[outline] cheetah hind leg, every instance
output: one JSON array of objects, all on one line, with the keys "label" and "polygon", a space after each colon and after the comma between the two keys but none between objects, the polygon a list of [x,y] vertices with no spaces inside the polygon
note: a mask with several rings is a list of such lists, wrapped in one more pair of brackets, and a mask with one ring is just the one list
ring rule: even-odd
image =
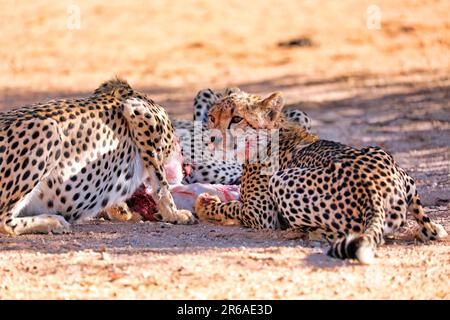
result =
[{"label": "cheetah hind leg", "polygon": [[32,202],[37,188],[35,188],[12,206],[2,207],[2,212],[0,212],[0,232],[12,235],[17,235],[39,233],[51,233],[56,234],[69,233],[71,230],[71,225],[61,216],[53,214],[42,214],[33,216],[19,217],[19,215],[28,203]]},{"label": "cheetah hind leg", "polygon": [[64,218],[64,217],[52,214],[44,214],[33,216],[21,217],[17,217],[27,202],[28,198],[32,196],[32,192],[14,205],[10,210],[5,213],[0,215],[2,218],[0,222],[0,232],[12,235],[17,235],[39,233],[51,233],[56,234],[69,233],[71,230],[71,226]]},{"label": "cheetah hind leg", "polygon": [[36,215],[38,216],[28,217],[14,218],[10,221],[3,225],[3,229],[0,225],[0,230],[2,229],[8,233],[12,235],[17,235],[38,233],[47,234],[49,233],[56,234],[70,233],[71,227],[69,223],[61,216],[48,214]]}]

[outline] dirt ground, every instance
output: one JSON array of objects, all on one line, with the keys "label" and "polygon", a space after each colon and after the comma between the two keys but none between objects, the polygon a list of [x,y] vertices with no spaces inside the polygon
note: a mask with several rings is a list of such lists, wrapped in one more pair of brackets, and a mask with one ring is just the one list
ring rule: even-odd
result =
[{"label": "dirt ground", "polygon": [[[123,76],[135,87],[146,92],[178,118],[190,118],[192,100],[197,90],[206,87],[220,88],[231,84],[255,93],[283,92],[289,105],[306,111],[312,117],[314,131],[323,137],[358,146],[379,145],[391,152],[400,165],[414,177],[429,216],[450,231],[450,43],[449,1],[439,1],[226,1],[150,1],[116,2],[106,5],[101,1],[36,1],[28,4],[5,0],[0,13],[0,109],[5,110],[28,103],[62,97],[87,95],[102,81],[116,74]],[[324,256],[326,245],[302,240],[294,231],[268,232],[202,223],[192,226],[178,226],[161,223],[115,223],[99,220],[74,226],[74,233],[66,235],[0,236],[0,299],[88,299],[92,298],[133,299],[232,299],[236,298],[301,299],[450,299],[450,239],[430,244],[417,243],[412,237],[415,223],[411,218],[401,233],[376,251],[376,262],[368,267]],[[381,20],[380,29],[367,28],[374,9],[372,3],[379,7]],[[303,47],[282,48],[277,43],[299,38],[309,39]],[[71,30],[74,9],[72,3],[80,9],[80,28]]]}]

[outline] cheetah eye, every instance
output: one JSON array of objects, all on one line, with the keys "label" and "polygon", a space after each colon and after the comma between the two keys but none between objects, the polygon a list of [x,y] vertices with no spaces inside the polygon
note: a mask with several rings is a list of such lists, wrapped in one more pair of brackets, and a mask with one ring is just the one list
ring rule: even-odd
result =
[{"label": "cheetah eye", "polygon": [[233,124],[241,122],[243,119],[242,117],[238,116],[234,116],[231,120],[230,124]]}]

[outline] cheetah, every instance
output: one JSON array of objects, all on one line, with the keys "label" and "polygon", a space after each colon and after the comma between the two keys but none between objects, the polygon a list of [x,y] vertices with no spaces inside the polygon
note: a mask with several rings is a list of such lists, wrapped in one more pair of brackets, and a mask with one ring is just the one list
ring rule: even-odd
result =
[{"label": "cheetah", "polygon": [[142,183],[151,185],[158,209],[160,220],[173,223],[190,224],[197,222],[192,213],[186,210],[177,210],[168,188],[164,167],[174,153],[174,129],[165,110],[146,96],[132,89],[126,81],[117,78],[103,83],[89,98],[58,100],[26,106],[0,114],[0,230],[4,233],[15,235],[34,233],[61,233],[69,231],[71,223],[93,217],[101,210],[112,206],[130,197],[138,186]]},{"label": "cheetah", "polygon": [[[223,203],[216,197],[205,194],[198,195],[195,206],[196,213],[200,220],[236,221],[247,227],[262,229],[273,229],[287,227],[318,234],[331,244],[327,255],[343,259],[356,259],[363,264],[372,263],[375,246],[383,244],[383,236],[398,230],[405,223],[407,211],[411,212],[419,226],[418,235],[422,241],[442,239],[448,235],[442,226],[430,220],[423,208],[413,179],[397,165],[391,155],[379,147],[356,148],[335,142],[324,140],[300,127],[286,121],[281,111],[284,105],[284,99],[281,93],[274,93],[265,99],[254,95],[239,93],[220,99],[209,111],[209,127],[219,130],[224,137],[235,135],[238,129],[245,130],[245,134],[252,133],[264,134],[263,129],[276,129],[279,135],[278,143],[269,142],[266,157],[245,160],[241,185],[241,200]],[[274,154],[279,157],[268,157]]]},{"label": "cheetah", "polygon": [[[215,102],[222,98],[242,91],[238,88],[234,87],[229,87],[222,91],[216,91],[209,89],[200,90],[194,98],[193,109],[193,122],[189,121],[172,119],[176,134],[180,137],[185,161],[189,164],[187,174],[183,180],[183,184],[200,183],[223,184],[229,185],[234,184],[239,184],[242,172],[242,165],[237,161],[231,159],[225,160],[216,158],[213,152],[210,148],[210,137],[207,125],[208,121],[208,112]],[[309,131],[311,127],[311,120],[305,112],[297,109],[290,109],[284,111],[285,118],[292,122],[296,123]]]}]

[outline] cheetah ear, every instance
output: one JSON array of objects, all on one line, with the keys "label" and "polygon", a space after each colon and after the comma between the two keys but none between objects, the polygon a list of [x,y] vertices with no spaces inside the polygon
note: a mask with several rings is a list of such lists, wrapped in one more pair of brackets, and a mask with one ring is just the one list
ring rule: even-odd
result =
[{"label": "cheetah ear", "polygon": [[275,124],[278,120],[285,103],[283,96],[281,92],[275,92],[261,102],[267,111],[266,115],[265,116],[266,125],[265,127],[269,129],[273,128]]},{"label": "cheetah ear", "polygon": [[239,93],[242,91],[237,87],[227,87],[225,90],[225,96],[228,96],[234,93]]}]

